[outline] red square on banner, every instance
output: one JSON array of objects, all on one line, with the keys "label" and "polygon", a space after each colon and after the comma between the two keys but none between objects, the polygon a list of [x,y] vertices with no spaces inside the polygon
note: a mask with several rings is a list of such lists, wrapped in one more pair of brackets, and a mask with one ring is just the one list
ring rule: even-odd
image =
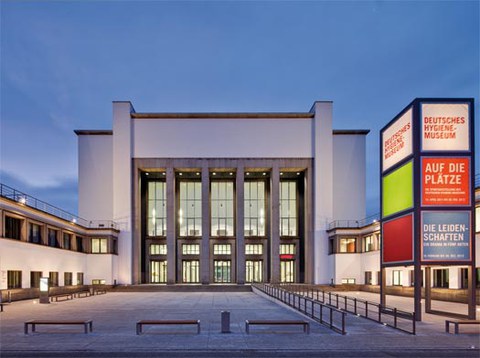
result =
[{"label": "red square on banner", "polygon": [[422,160],[422,206],[470,206],[470,159],[466,157],[424,157]]},{"label": "red square on banner", "polygon": [[383,223],[382,227],[383,227],[382,237],[383,243],[383,263],[408,262],[413,261],[413,214],[409,214]]}]

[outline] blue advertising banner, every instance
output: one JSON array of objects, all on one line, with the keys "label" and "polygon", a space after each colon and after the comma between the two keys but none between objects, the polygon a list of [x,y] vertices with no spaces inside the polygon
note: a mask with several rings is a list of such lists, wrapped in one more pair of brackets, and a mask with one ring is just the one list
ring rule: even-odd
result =
[{"label": "blue advertising banner", "polygon": [[470,225],[471,219],[469,211],[423,211],[421,215],[421,224],[422,228],[421,232],[422,242],[422,261],[467,261],[471,260]]}]

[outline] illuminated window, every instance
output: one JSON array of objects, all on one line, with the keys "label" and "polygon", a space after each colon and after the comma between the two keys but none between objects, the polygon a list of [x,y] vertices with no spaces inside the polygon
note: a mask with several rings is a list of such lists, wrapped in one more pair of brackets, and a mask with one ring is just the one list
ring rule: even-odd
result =
[{"label": "illuminated window", "polygon": [[199,255],[200,253],[200,245],[198,244],[183,244],[182,247],[182,254],[185,255]]},{"label": "illuminated window", "polygon": [[167,255],[167,245],[165,244],[151,244],[150,247],[150,254],[153,255]]},{"label": "illuminated window", "polygon": [[368,252],[372,251],[377,250],[374,234],[369,236],[365,237],[364,242],[365,240],[365,252]]},{"label": "illuminated window", "polygon": [[280,254],[294,255],[295,253],[295,244],[281,244],[280,247]]},{"label": "illuminated window", "polygon": [[201,186],[201,182],[185,181],[180,181],[180,207],[178,211],[179,235],[183,237],[189,236],[194,237],[201,236],[202,232],[201,228],[202,226],[202,211]]},{"label": "illuminated window", "polygon": [[91,252],[94,253],[107,253],[108,251],[107,247],[108,239],[104,238],[92,238],[91,243]]},{"label": "illuminated window", "polygon": [[263,245],[261,244],[246,244],[245,249],[245,254],[248,255],[262,255],[263,253]]},{"label": "illuminated window", "polygon": [[342,253],[355,253],[356,251],[356,239],[354,238],[342,238],[344,239],[340,239],[339,252]]},{"label": "illuminated window", "polygon": [[244,184],[244,233],[246,237],[253,236],[265,236],[265,183],[262,181],[246,181]]},{"label": "illuminated window", "polygon": [[261,260],[247,260],[246,263],[246,282],[250,283],[263,282],[263,261]]},{"label": "illuminated window", "polygon": [[214,282],[217,283],[227,283],[231,282],[231,261],[229,260],[214,260]]},{"label": "illuminated window", "polygon": [[393,270],[392,273],[393,279],[392,277],[392,282],[393,286],[401,286],[402,284],[402,271],[398,270]]},{"label": "illuminated window", "polygon": [[213,181],[211,184],[211,236],[234,236],[234,202],[233,197],[234,193],[232,181]]},{"label": "illuminated window", "polygon": [[295,261],[293,260],[281,260],[280,263],[280,280],[281,282],[290,283],[295,282]]},{"label": "illuminated window", "polygon": [[215,244],[214,247],[214,255],[230,255],[231,253],[231,245],[229,244]]},{"label": "illuminated window", "polygon": [[356,282],[355,278],[343,278],[341,281],[342,284],[355,284]]},{"label": "illuminated window", "polygon": [[280,184],[280,236],[297,236],[297,196],[296,192],[297,184],[295,181],[281,181]]},{"label": "illuminated window", "polygon": [[150,282],[153,283],[166,283],[167,281],[167,261],[163,260],[164,261],[151,261],[150,264],[150,269],[151,273]]},{"label": "illuminated window", "polygon": [[158,181],[149,181],[148,184],[148,198],[147,221],[148,222],[147,229],[147,236],[166,236],[166,183]]},{"label": "illuminated window", "polygon": [[186,283],[198,283],[199,281],[199,261],[197,260],[183,260],[182,263],[182,274],[183,282]]}]

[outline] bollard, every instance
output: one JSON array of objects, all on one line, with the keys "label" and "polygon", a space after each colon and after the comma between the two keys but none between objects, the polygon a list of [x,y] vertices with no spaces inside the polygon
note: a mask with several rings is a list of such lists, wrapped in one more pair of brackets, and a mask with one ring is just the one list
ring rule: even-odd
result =
[{"label": "bollard", "polygon": [[230,328],[230,312],[228,311],[221,311],[221,333],[231,333]]}]

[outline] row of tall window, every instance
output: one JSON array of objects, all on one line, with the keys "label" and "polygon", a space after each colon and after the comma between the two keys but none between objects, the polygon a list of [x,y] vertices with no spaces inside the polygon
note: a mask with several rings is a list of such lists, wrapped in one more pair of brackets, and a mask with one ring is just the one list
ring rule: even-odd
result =
[{"label": "row of tall window", "polygon": [[[18,270],[7,270],[7,289],[12,289],[23,288],[22,275],[22,271]],[[72,272],[64,272],[64,277],[63,286],[84,285],[84,276],[83,272],[76,272],[76,280],[74,283],[74,277]],[[30,271],[30,288],[40,288],[40,278],[44,276],[42,271]],[[50,271],[48,274],[50,287],[59,287],[59,272],[54,271]]]},{"label": "row of tall window", "polygon": [[[232,283],[232,260],[213,260],[213,278],[215,283]],[[182,283],[200,283],[200,260],[182,260]],[[263,260],[245,260],[245,278],[247,283],[263,282]],[[152,260],[150,263],[150,283],[167,283],[167,260]],[[295,266],[296,264],[294,260],[280,260],[280,274],[281,282],[285,282],[290,283],[295,282]]]},{"label": "row of tall window", "polygon": [[[210,188],[210,233],[212,237],[233,237],[235,233],[234,181],[212,181]],[[177,215],[179,236],[184,237],[196,237],[202,235],[202,210],[201,181],[180,181],[179,186],[179,198]],[[245,181],[244,186],[244,233],[246,237],[265,236],[266,224],[266,190],[264,181]],[[147,208],[147,236],[166,236],[166,183],[161,181],[148,181]],[[280,235],[294,237],[298,235],[298,214],[297,181],[280,181]]]},{"label": "row of tall window", "polygon": [[[213,255],[231,255],[232,253],[231,244],[213,244]],[[183,255],[200,255],[200,244],[182,244],[181,250]],[[245,255],[263,255],[263,244],[245,244]],[[149,251],[150,255],[167,255],[167,244],[159,244],[155,243],[150,245],[150,249]],[[295,255],[296,248],[296,244],[280,244],[280,255]]]},{"label": "row of tall window", "polygon": [[[30,243],[80,252],[97,253],[110,253],[117,254],[117,240],[113,238],[87,238],[67,232],[63,232],[59,229],[47,227],[46,232],[47,237],[45,241],[42,236],[44,232],[44,225],[36,223],[29,222],[27,236],[26,240]],[[5,237],[11,239],[22,240],[22,227],[24,219],[13,217],[5,215]],[[90,240],[90,248],[86,247],[85,240]]]},{"label": "row of tall window", "polygon": [[380,250],[380,234],[373,234],[362,238],[331,238],[329,251],[331,254],[338,253],[354,253],[375,251]]}]

